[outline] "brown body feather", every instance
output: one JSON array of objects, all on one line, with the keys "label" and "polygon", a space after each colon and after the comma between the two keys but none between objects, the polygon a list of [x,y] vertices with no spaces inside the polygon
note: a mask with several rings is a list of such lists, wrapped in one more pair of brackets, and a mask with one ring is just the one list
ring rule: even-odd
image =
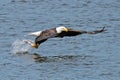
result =
[{"label": "brown body feather", "polygon": [[36,36],[35,43],[36,43],[40,44],[44,42],[49,38],[51,38],[55,36],[56,34],[56,28],[53,28],[48,30],[42,31],[42,32],[37,38]]}]

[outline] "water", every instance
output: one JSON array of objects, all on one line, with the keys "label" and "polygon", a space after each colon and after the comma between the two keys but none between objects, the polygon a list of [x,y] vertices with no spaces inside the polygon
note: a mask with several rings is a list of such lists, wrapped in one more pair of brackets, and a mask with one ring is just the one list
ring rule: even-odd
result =
[{"label": "water", "polygon": [[[120,78],[120,40],[120,1],[118,0],[61,0],[1,0],[0,3],[0,52],[1,50],[0,57],[0,79],[3,80],[89,80],[119,80]],[[68,26],[66,27],[77,29],[85,30],[89,31],[99,29],[106,25],[107,32],[94,35],[82,35],[74,37],[68,38],[68,37],[61,39],[51,39],[41,45],[39,49],[32,49],[27,45],[20,41],[26,39],[34,40],[35,37],[27,36],[25,35],[29,33],[40,30],[56,27],[61,25]],[[15,50],[20,51],[27,51],[26,54],[14,54]],[[13,48],[13,42],[15,47],[17,44],[18,46]]]}]

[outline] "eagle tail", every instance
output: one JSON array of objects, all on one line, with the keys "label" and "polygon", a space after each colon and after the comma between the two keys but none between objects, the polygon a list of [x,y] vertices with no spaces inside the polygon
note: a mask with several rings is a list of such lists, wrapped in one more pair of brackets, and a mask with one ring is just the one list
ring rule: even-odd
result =
[{"label": "eagle tail", "polygon": [[39,36],[40,35],[42,31],[36,31],[38,32],[33,32],[28,34],[28,35],[33,36]]}]

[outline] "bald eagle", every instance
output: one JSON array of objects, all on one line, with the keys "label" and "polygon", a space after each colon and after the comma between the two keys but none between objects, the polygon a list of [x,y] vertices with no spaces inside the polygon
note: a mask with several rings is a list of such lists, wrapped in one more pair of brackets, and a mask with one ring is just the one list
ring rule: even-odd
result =
[{"label": "bald eagle", "polygon": [[104,28],[105,28],[104,26],[101,30],[89,31],[76,30],[72,29],[62,26],[54,28],[53,28],[41,31],[30,33],[28,35],[36,36],[35,41],[34,42],[26,40],[25,42],[29,44],[34,48],[38,48],[40,44],[44,42],[50,38],[54,38],[57,37],[62,38],[66,36],[70,37],[71,36],[76,36],[82,34],[95,34],[100,33],[106,31]]}]

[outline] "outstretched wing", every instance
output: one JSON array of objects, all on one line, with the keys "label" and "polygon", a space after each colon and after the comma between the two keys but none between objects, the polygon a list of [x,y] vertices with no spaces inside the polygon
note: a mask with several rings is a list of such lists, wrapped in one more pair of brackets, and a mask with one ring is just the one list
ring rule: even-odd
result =
[{"label": "outstretched wing", "polygon": [[82,34],[95,34],[100,33],[106,31],[104,26],[101,30],[89,31],[76,30],[72,29],[68,29],[68,32],[64,32],[64,30],[62,33],[58,34],[57,33],[55,29],[55,28],[41,32],[41,34],[35,39],[35,43],[41,44],[42,43],[46,41],[47,39],[55,37],[59,37],[70,36],[68,37],[73,36],[74,36]]},{"label": "outstretched wing", "polygon": [[95,34],[100,33],[106,31],[104,26],[101,30],[89,31],[88,30],[87,34]]},{"label": "outstretched wing", "polygon": [[41,33],[37,38],[36,36],[35,43],[36,43],[40,44],[44,42],[49,38],[52,38],[56,36],[57,34],[55,28],[52,29],[43,31]]},{"label": "outstretched wing", "polygon": [[89,31],[76,30],[72,29],[68,29],[68,32],[63,32],[57,35],[57,37],[62,37],[67,36],[71,37],[69,36],[76,36],[82,34],[95,34],[100,33],[106,31],[104,26],[101,30]]},{"label": "outstretched wing", "polygon": [[57,35],[57,37],[61,37],[68,36],[75,36],[81,34],[86,33],[86,31],[81,31],[72,29],[68,29],[68,32],[64,32],[64,31],[61,33]]}]

